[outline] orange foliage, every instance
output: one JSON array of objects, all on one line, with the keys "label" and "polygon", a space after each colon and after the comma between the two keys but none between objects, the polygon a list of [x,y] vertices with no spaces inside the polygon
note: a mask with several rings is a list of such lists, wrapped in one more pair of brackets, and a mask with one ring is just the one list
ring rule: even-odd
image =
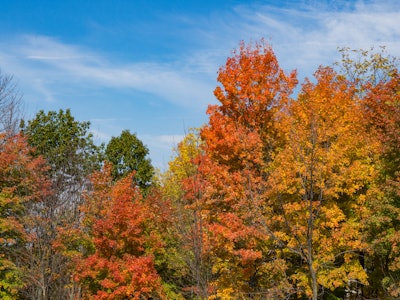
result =
[{"label": "orange foliage", "polygon": [[21,221],[21,217],[24,213],[27,204],[42,200],[44,196],[50,192],[50,185],[48,180],[45,176],[45,172],[47,168],[45,161],[42,157],[34,158],[30,155],[32,150],[28,145],[25,138],[20,135],[16,135],[11,137],[7,137],[0,133],[0,212],[5,215],[1,217],[0,225],[1,237],[8,238],[7,243],[13,244],[13,238],[17,236],[24,236],[25,234]]},{"label": "orange foliage", "polygon": [[75,279],[81,281],[87,289],[87,295],[94,299],[118,299],[128,297],[132,299],[140,299],[144,296],[161,295],[160,279],[155,269],[153,252],[161,245],[158,239],[147,231],[146,224],[150,219],[149,210],[139,189],[133,184],[132,175],[124,178],[112,184],[111,167],[107,164],[103,171],[93,175],[94,194],[88,195],[88,203],[83,209],[85,213],[86,224],[90,226],[91,233],[94,249],[94,253],[80,259],[77,265]]},{"label": "orange foliage", "polygon": [[273,287],[266,282],[269,276],[275,276],[277,272],[271,271],[274,258],[264,258],[263,251],[271,242],[263,227],[263,219],[266,167],[273,154],[273,150],[281,144],[282,138],[276,125],[289,102],[289,96],[297,82],[295,71],[288,76],[282,71],[270,46],[263,42],[247,46],[242,43],[239,48],[220,70],[218,79],[222,86],[216,88],[214,93],[221,105],[210,105],[207,112],[210,116],[209,124],[202,129],[201,136],[205,144],[204,150],[206,154],[198,168],[205,185],[201,201],[202,213],[207,223],[206,249],[211,249],[215,279],[211,286],[217,287],[217,297],[233,297],[243,292],[257,292],[260,288]]}]

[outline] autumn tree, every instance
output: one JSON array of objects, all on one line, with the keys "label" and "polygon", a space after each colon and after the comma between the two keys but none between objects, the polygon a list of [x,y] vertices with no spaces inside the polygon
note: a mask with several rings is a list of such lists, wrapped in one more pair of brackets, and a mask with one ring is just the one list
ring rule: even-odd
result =
[{"label": "autumn tree", "polygon": [[160,184],[160,189],[163,197],[171,202],[172,212],[172,221],[169,230],[172,242],[169,246],[173,248],[168,252],[168,259],[174,266],[175,271],[169,279],[173,279],[173,283],[181,294],[190,299],[196,297],[203,299],[207,299],[209,282],[211,278],[210,271],[209,256],[207,250],[204,246],[204,220],[201,214],[201,191],[203,187],[199,174],[198,168],[202,155],[202,144],[199,134],[199,130],[191,129],[184,138],[178,145],[174,152],[174,156],[169,163],[169,168],[161,175]]},{"label": "autumn tree", "polygon": [[355,85],[357,93],[363,97],[372,86],[389,81],[397,72],[400,62],[398,58],[388,54],[385,47],[381,46],[380,51],[376,51],[372,46],[369,50],[359,49],[351,49],[348,47],[340,48],[339,51],[341,54],[341,60],[333,64],[338,68],[338,73],[343,74],[351,82]]},{"label": "autumn tree", "polygon": [[398,221],[400,212],[399,199],[399,172],[400,142],[398,133],[400,128],[399,83],[399,59],[387,53],[385,47],[381,47],[379,52],[372,48],[368,50],[351,50],[347,48],[341,50],[342,54],[342,60],[336,64],[343,75],[356,84],[361,99],[360,103],[363,109],[364,121],[370,135],[377,139],[380,143],[379,156],[374,161],[380,173],[375,182],[369,189],[366,206],[369,207],[370,214],[364,217],[364,221],[366,238],[369,244],[369,251],[365,253],[365,266],[368,271],[370,286],[364,290],[364,296],[383,298],[398,297],[400,293],[400,279],[399,270],[396,266],[396,257],[398,257],[398,238],[397,233],[399,229]]},{"label": "autumn tree", "polygon": [[201,164],[200,172],[205,182],[205,192],[202,196],[203,207],[202,215],[206,215],[208,240],[213,256],[213,272],[216,278],[211,285],[216,289],[216,296],[222,298],[265,297],[269,289],[273,289],[280,284],[271,281],[280,281],[284,290],[284,278],[279,279],[281,262],[277,256],[267,254],[270,242],[261,223],[262,215],[258,208],[263,207],[268,171],[266,167],[273,158],[274,149],[280,148],[283,140],[277,126],[281,112],[289,101],[289,97],[297,82],[295,71],[288,75],[280,68],[275,55],[270,46],[263,42],[252,45],[241,44],[239,50],[233,52],[233,56],[227,59],[226,65],[219,70],[218,79],[221,85],[216,88],[214,93],[220,104],[210,106],[207,111],[210,116],[209,124],[202,129],[201,134],[205,144],[205,156]]},{"label": "autumn tree", "polygon": [[361,220],[365,203],[365,190],[373,180],[375,173],[369,162],[376,150],[374,141],[369,139],[362,121],[362,112],[355,99],[355,87],[342,77],[337,76],[331,68],[321,68],[315,73],[316,81],[315,85],[310,81],[305,82],[296,102],[292,102],[287,119],[282,122],[282,128],[287,138],[285,145],[276,155],[271,167],[271,173],[269,179],[268,200],[269,210],[265,222],[268,233],[276,242],[276,247],[296,255],[304,264],[295,267],[291,276],[296,287],[313,299],[318,299],[322,288],[332,291],[340,287],[352,290],[352,283],[367,284],[367,276],[360,262],[359,255],[364,252],[367,246],[362,239],[361,230]]},{"label": "autumn tree", "polygon": [[0,136],[0,272],[0,297],[3,299],[16,299],[24,285],[29,283],[24,275],[25,266],[20,264],[20,256],[24,256],[26,247],[32,247],[32,242],[35,238],[35,233],[26,229],[29,221],[26,217],[27,209],[34,203],[39,205],[49,191],[49,187],[48,182],[44,174],[46,170],[45,162],[42,157],[32,158],[30,154],[31,149],[24,138],[20,135],[10,136],[2,133]]},{"label": "autumn tree", "polygon": [[82,193],[88,183],[87,176],[99,167],[101,159],[101,148],[94,145],[92,135],[88,132],[90,123],[76,121],[69,110],[57,112],[53,111],[46,113],[40,110],[34,119],[30,120],[23,126],[22,131],[27,138],[29,145],[35,148],[34,156],[41,155],[46,159],[49,166],[47,173],[51,180],[53,193],[47,197],[43,203],[31,207],[29,212],[32,217],[31,227],[33,231],[37,232],[33,247],[29,249],[31,251],[26,258],[25,264],[27,265],[26,276],[31,276],[31,284],[26,286],[25,295],[26,299],[52,299],[65,298],[69,295],[75,293],[75,287],[70,280],[68,258],[54,250],[53,245],[58,235],[59,228],[77,223],[80,216],[77,208],[82,202]]},{"label": "autumn tree", "polygon": [[113,164],[113,169],[112,174],[114,179],[117,180],[129,174],[133,171],[136,171],[135,179],[137,184],[143,189],[148,187],[154,174],[154,170],[152,166],[149,158],[147,158],[149,151],[145,145],[138,139],[136,135],[129,132],[129,130],[124,130],[119,137],[112,137],[107,146],[105,151],[106,159]]},{"label": "autumn tree", "polygon": [[154,251],[162,245],[156,234],[149,229],[152,221],[151,209],[147,206],[138,187],[133,182],[134,172],[119,180],[113,182],[111,165],[107,164],[102,171],[95,173],[92,177],[93,191],[87,195],[87,200],[82,208],[83,216],[83,230],[88,232],[91,245],[87,254],[78,259],[74,278],[83,284],[85,290],[84,295],[91,299],[143,299],[143,297],[163,297],[160,277],[156,271],[154,264]]},{"label": "autumn tree", "polygon": [[[399,249],[400,237],[399,233],[400,201],[400,140],[399,136],[400,124],[400,76],[395,72],[389,81],[380,83],[370,89],[363,102],[365,119],[370,132],[381,142],[379,166],[380,175],[374,187],[370,189],[368,203],[373,213],[365,220],[371,248],[370,256],[367,261],[371,271],[371,282],[374,287],[373,293],[378,296],[385,296],[398,297],[400,293],[400,284]],[[381,287],[383,287],[383,295]]]},{"label": "autumn tree", "polygon": [[[203,186],[201,197],[201,214],[206,222],[206,240],[212,252],[212,267],[214,279],[210,286],[216,290],[213,297],[234,298],[246,297],[256,299],[266,297],[290,297],[291,293],[316,299],[324,293],[333,295],[341,289],[347,293],[360,293],[363,285],[368,285],[367,274],[363,268],[365,255],[368,249],[364,232],[364,219],[370,212],[367,192],[377,178],[376,160],[379,155],[381,141],[371,134],[366,124],[362,98],[368,92],[365,77],[358,80],[347,80],[345,76],[337,75],[331,68],[320,68],[315,74],[316,84],[306,79],[296,101],[289,98],[297,82],[294,71],[288,76],[282,71],[271,48],[262,42],[252,46],[241,46],[220,70],[218,77],[221,85],[214,92],[221,105],[209,106],[210,121],[201,131],[205,154],[201,163],[197,166]],[[188,192],[196,190],[188,187]]]}]

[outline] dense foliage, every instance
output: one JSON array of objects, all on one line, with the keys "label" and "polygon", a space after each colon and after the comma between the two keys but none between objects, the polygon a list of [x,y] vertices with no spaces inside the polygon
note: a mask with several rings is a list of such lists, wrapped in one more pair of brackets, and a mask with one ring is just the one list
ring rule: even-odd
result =
[{"label": "dense foliage", "polygon": [[[399,299],[400,293],[400,81],[397,59],[384,52],[341,50],[343,57],[334,67],[319,67],[311,79],[306,79],[299,85],[296,72],[287,73],[281,68],[271,46],[262,41],[249,45],[241,43],[218,73],[218,85],[214,91],[218,104],[208,107],[209,122],[201,128],[190,131],[177,147],[166,171],[155,176],[145,144],[127,130],[112,139],[104,149],[95,145],[89,132],[89,123],[76,121],[69,110],[56,112],[40,112],[18,132],[4,129],[0,136],[0,298],[5,299],[328,299]],[[15,111],[17,101],[6,107]]]},{"label": "dense foliage", "polygon": [[127,130],[124,130],[119,137],[112,137],[106,148],[105,153],[106,159],[113,164],[112,173],[114,180],[120,179],[131,173],[133,171],[135,171],[135,175],[134,180],[142,189],[146,189],[150,185],[154,172],[150,159],[146,157],[148,155],[149,151],[145,145],[138,139],[136,135],[131,133]]}]

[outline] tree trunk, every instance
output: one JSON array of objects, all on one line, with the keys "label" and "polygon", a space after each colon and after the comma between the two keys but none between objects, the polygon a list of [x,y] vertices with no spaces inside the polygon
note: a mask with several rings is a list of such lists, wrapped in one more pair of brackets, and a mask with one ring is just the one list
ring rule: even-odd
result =
[{"label": "tree trunk", "polygon": [[318,286],[316,272],[310,263],[309,266],[311,278],[312,296],[311,300],[317,300],[318,298]]}]

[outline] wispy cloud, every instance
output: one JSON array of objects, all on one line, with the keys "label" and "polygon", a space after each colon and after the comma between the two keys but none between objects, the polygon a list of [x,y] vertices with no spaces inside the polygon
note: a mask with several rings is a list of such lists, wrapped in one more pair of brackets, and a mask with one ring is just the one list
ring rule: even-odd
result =
[{"label": "wispy cloud", "polygon": [[231,48],[237,47],[239,40],[256,41],[262,37],[271,43],[282,65],[287,69],[299,69],[300,73],[310,76],[319,64],[330,65],[340,58],[337,47],[361,48],[365,49],[375,46],[385,45],[392,55],[400,56],[400,26],[398,26],[400,17],[400,2],[395,0],[386,1],[294,1],[286,6],[263,5],[258,2],[237,6],[230,11],[219,14],[217,18],[210,20],[205,18],[192,21],[207,24],[198,30],[198,34],[213,52],[219,54],[219,59],[220,65],[224,62],[220,58],[228,56]]},{"label": "wispy cloud", "polygon": [[283,65],[303,70],[310,75],[311,69],[320,64],[331,64],[339,57],[337,47],[361,48],[366,49],[372,46],[385,45],[391,55],[400,55],[400,28],[398,21],[400,17],[400,1],[359,1],[351,8],[346,1],[338,1],[336,6],[317,5],[313,6],[304,4],[291,8],[281,8],[269,6],[258,6],[256,10],[250,7],[237,12],[244,22],[243,31],[247,32],[254,40],[262,36],[270,38],[275,50]]},{"label": "wispy cloud", "polygon": [[[204,80],[199,80],[193,73],[185,71],[185,68],[178,64],[145,62],[110,62],[107,57],[101,55],[80,47],[63,43],[50,37],[25,35],[13,45],[9,45],[9,49],[13,52],[12,59],[4,63],[15,69],[36,69],[36,74],[21,72],[21,76],[31,77],[24,80],[35,79],[30,81],[37,91],[46,94],[45,99],[52,99],[51,94],[48,89],[52,83],[40,80],[41,76],[47,76],[54,81],[64,82],[68,84],[80,84],[89,83],[104,87],[134,89],[154,95],[164,100],[180,106],[193,107],[199,107],[199,103],[204,104],[211,95],[212,86]],[[8,55],[3,52],[2,56]]]}]

